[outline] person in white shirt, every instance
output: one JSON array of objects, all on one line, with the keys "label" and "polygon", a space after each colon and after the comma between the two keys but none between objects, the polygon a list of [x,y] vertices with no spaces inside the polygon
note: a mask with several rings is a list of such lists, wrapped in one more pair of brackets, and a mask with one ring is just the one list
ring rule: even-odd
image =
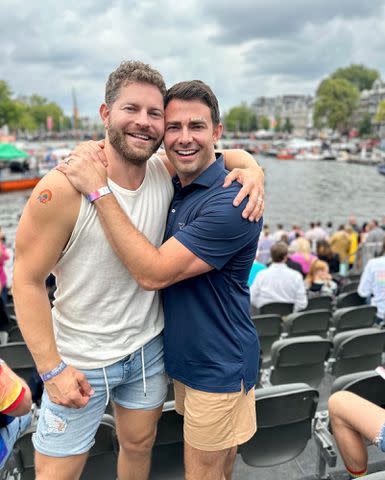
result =
[{"label": "person in white shirt", "polygon": [[294,303],[294,312],[306,308],[308,302],[303,279],[301,274],[291,269],[285,264],[288,256],[288,246],[283,242],[278,242],[272,246],[270,251],[273,263],[269,268],[260,272],[255,279],[250,289],[251,304],[259,309],[266,304],[275,302],[286,303]]},{"label": "person in white shirt", "polygon": [[357,291],[360,296],[366,298],[372,296],[371,300],[371,304],[377,306],[376,322],[381,324],[385,319],[385,238],[382,245],[382,256],[380,257],[369,260],[361,276],[359,285]]}]

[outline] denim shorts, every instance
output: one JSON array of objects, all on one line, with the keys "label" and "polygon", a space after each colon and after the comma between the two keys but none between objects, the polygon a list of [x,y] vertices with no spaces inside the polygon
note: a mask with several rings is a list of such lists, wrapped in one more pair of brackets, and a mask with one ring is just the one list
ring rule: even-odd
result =
[{"label": "denim shorts", "polygon": [[32,438],[35,449],[45,455],[55,457],[65,457],[88,452],[93,445],[95,435],[105,410],[108,397],[117,404],[128,409],[154,410],[163,404],[167,393],[167,378],[164,367],[163,348],[163,334],[154,338],[143,347],[143,359],[141,349],[104,369],[82,370],[95,393],[85,407],[78,409],[65,407],[51,402],[45,391],[43,394],[40,414],[36,432]]},{"label": "denim shorts", "polygon": [[380,431],[376,437],[373,442],[382,452],[385,452],[385,422],[382,426]]}]

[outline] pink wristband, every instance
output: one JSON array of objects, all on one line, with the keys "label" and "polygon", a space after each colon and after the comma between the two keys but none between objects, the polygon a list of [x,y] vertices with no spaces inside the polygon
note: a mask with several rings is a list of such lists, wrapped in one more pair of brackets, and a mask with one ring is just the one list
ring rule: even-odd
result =
[{"label": "pink wristband", "polygon": [[105,186],[98,189],[97,190],[86,195],[86,198],[90,201],[88,202],[92,203],[98,199],[108,194],[112,193],[112,191],[109,186]]}]

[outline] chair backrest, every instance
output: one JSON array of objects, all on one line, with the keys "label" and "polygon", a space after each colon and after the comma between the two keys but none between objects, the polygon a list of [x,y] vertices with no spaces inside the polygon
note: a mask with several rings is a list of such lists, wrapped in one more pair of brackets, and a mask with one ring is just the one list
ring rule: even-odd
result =
[{"label": "chair backrest", "polygon": [[24,339],[20,330],[18,326],[14,326],[10,328],[8,334],[8,343],[23,342],[24,342]]},{"label": "chair backrest", "polygon": [[9,366],[13,370],[21,377],[28,382],[32,375],[35,370],[35,364],[31,354],[24,342],[14,342],[12,343],[8,343],[4,345],[0,345],[0,358],[4,360]]},{"label": "chair backrest", "polygon": [[347,307],[336,310],[333,315],[332,320],[333,325],[336,329],[336,332],[340,332],[360,328],[368,328],[373,326],[374,321],[377,309],[373,306],[367,305],[361,305],[359,306]]},{"label": "chair backrest", "polygon": [[359,281],[361,277],[361,273],[354,273],[348,272],[347,279],[349,283],[355,281]]},{"label": "chair backrest", "polygon": [[354,280],[350,281],[341,286],[339,291],[341,295],[343,293],[356,292],[359,284],[359,280]]},{"label": "chair backrest", "polygon": [[354,292],[343,293],[337,296],[336,303],[336,305],[337,309],[342,308],[362,305],[365,303],[365,299],[359,296],[357,292],[353,291]]},{"label": "chair backrest", "polygon": [[332,343],[328,340],[315,335],[279,340],[272,345],[272,367],[270,375],[270,382],[274,385],[288,383],[305,382],[314,387],[319,385],[324,375],[324,364],[328,357],[330,352]]},{"label": "chair backrest", "polygon": [[294,304],[292,303],[273,302],[273,303],[266,304],[259,308],[259,313],[262,314],[275,314],[283,316],[285,316],[293,312],[294,306]]},{"label": "chair backrest", "polygon": [[339,333],[333,339],[334,348],[333,353],[334,362],[333,369],[333,374],[336,376],[373,369],[381,364],[381,359],[385,344],[385,331],[374,328],[367,328],[363,329],[351,330]]},{"label": "chair backrest", "polygon": [[325,309],[331,310],[332,306],[332,297],[327,295],[321,295],[316,297],[310,298],[308,300],[308,304],[304,311],[312,310]]},{"label": "chair backrest", "polygon": [[276,465],[292,460],[303,451],[311,437],[312,431],[311,427],[318,401],[318,391],[303,383],[298,384],[282,385],[259,389],[255,391],[258,428],[257,433],[247,442],[238,448],[244,462],[255,467],[264,467]]},{"label": "chair backrest", "polygon": [[325,337],[328,331],[331,314],[329,310],[322,309],[318,310],[313,310],[291,313],[286,319],[284,325],[286,331],[289,337],[292,337],[308,335],[318,335]]},{"label": "chair backrest", "polygon": [[384,408],[385,406],[385,396],[384,379],[373,370],[358,372],[341,376],[334,381],[331,388],[331,393],[342,390],[346,390],[356,394],[361,397]]},{"label": "chair backrest", "polygon": [[265,315],[256,315],[251,317],[258,334],[263,360],[263,364],[265,365],[270,362],[271,356],[271,347],[274,342],[279,339],[281,334],[282,328],[282,320],[280,315],[276,314],[267,314]]},{"label": "chair backrest", "polygon": [[157,434],[152,454],[152,458],[150,480],[179,480],[183,478],[184,471],[183,454],[183,417],[176,413],[174,401],[164,403],[163,412],[158,424]]}]

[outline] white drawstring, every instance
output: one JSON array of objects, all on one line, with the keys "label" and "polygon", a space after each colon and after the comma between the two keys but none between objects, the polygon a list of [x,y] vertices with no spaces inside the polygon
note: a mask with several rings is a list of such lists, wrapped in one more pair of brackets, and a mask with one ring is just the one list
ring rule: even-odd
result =
[{"label": "white drawstring", "polygon": [[144,354],[144,349],[142,345],[141,349],[141,353],[142,367],[142,373],[143,385],[144,395],[146,398],[146,382],[145,371]]},{"label": "white drawstring", "polygon": [[105,404],[105,406],[107,406],[109,402],[110,397],[109,390],[108,380],[107,377],[106,370],[103,366],[102,370],[103,368],[104,379],[106,388],[107,396]]}]

